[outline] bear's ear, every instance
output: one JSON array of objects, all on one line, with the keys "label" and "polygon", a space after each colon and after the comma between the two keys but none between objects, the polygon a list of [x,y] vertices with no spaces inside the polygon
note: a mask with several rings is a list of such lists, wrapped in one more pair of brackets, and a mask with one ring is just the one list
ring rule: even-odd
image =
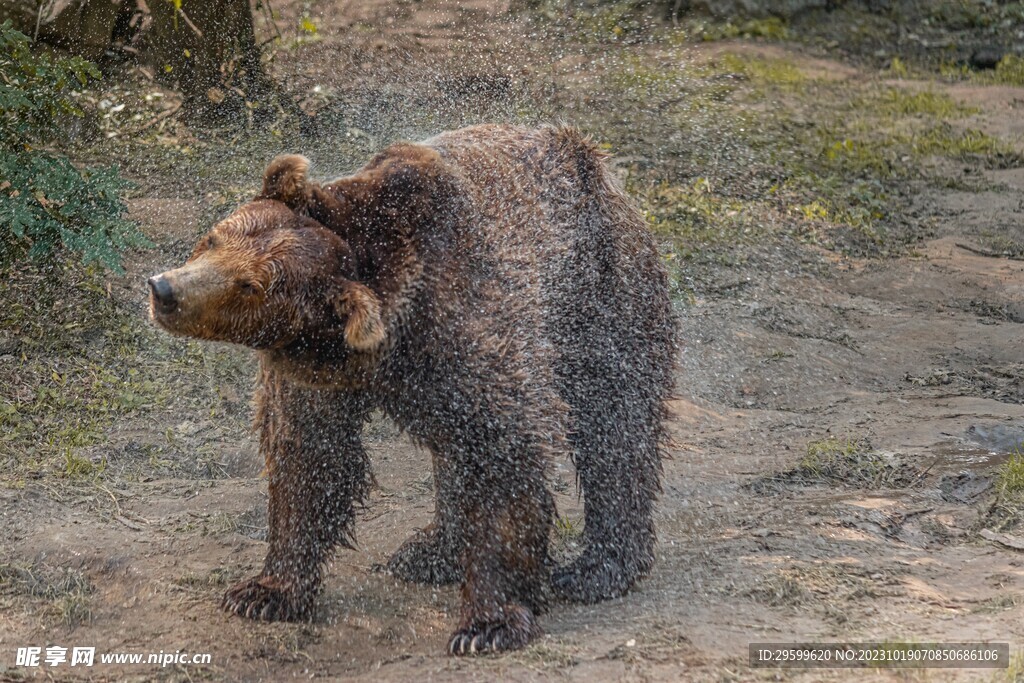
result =
[{"label": "bear's ear", "polygon": [[275,158],[268,166],[265,172],[261,197],[279,201],[294,209],[299,208],[306,204],[309,192],[308,181],[309,160],[300,155],[282,155]]},{"label": "bear's ear", "polygon": [[333,300],[335,312],[341,317],[347,318],[345,324],[345,337],[348,344],[355,349],[361,351],[370,351],[379,346],[385,339],[386,331],[381,315],[381,302],[375,293],[369,288],[359,283],[349,281],[344,284],[342,290]]}]

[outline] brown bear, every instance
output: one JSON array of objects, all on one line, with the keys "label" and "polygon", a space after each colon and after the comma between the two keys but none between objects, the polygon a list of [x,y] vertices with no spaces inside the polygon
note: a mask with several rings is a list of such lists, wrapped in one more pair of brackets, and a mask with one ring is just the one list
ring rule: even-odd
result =
[{"label": "brown bear", "polygon": [[[371,410],[380,409],[432,453],[437,495],[435,522],[401,546],[388,566],[403,579],[432,583],[462,582],[462,611],[447,650],[454,655],[521,648],[539,632],[535,616],[552,592],[563,599],[590,602],[621,595],[653,566],[653,507],[659,489],[660,453],[675,356],[674,325],[665,270],[642,215],[614,181],[598,148],[571,128],[484,125],[441,134],[420,144],[393,144],[353,175],[322,185],[310,181],[303,156],[278,156],[266,170],[261,195],[210,229],[184,266],[150,278],[151,315],[158,325],[178,335],[243,344],[258,351],[260,371],[255,422],[269,477],[269,549],[262,573],[227,590],[223,606],[231,612],[267,621],[309,618],[327,560],[337,545],[351,547],[354,509],[367,495],[371,475],[359,433]],[[550,462],[561,455],[572,457],[585,501],[585,550],[568,566],[551,568],[547,550],[555,509],[546,481]]]}]

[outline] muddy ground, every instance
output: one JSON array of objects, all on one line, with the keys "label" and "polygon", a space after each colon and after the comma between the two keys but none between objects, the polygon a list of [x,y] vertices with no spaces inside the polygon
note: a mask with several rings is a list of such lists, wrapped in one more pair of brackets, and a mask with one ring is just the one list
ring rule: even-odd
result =
[{"label": "muddy ground", "polygon": [[[139,185],[129,206],[156,246],[128,256],[125,274],[26,270],[5,276],[0,344],[0,516],[0,677],[113,680],[280,680],[298,678],[389,680],[1016,680],[1024,676],[1024,542],[1013,456],[1024,439],[1024,83],[898,64],[880,68],[804,42],[696,41],[691,32],[606,12],[568,17],[552,4],[532,14],[507,15],[501,2],[275,3],[283,39],[271,67],[319,121],[312,139],[290,131],[189,131],[173,116],[174,96],[140,76],[106,95],[130,103],[120,120],[97,110],[99,134],[75,147],[81,160],[118,160]],[[146,322],[143,278],[181,260],[210,222],[255,191],[263,164],[279,151],[304,151],[321,178],[352,170],[386,142],[477,121],[552,121],[577,122],[616,153],[616,167],[645,206],[674,276],[682,349],[658,524],[658,561],[651,575],[626,597],[595,606],[556,605],[543,619],[545,635],[523,653],[468,661],[442,655],[457,612],[456,590],[405,586],[377,569],[404,538],[431,519],[432,487],[427,456],[381,419],[366,432],[378,484],[358,523],[358,550],[338,553],[311,624],[261,624],[227,616],[217,608],[224,587],[259,568],[265,551],[266,484],[248,427],[253,364],[245,350],[168,339]],[[748,642],[787,641],[1009,641],[1014,657],[1009,671],[752,671],[747,664]],[[98,652],[209,651],[211,666],[15,667],[15,649],[32,645],[95,646]],[[583,515],[569,461],[557,463],[558,551],[571,555]],[[305,12],[317,32],[296,28]]]}]

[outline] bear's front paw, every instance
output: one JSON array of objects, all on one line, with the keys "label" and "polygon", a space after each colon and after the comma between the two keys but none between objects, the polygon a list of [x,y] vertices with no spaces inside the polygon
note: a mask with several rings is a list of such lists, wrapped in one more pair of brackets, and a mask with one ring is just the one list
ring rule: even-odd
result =
[{"label": "bear's front paw", "polygon": [[230,613],[261,621],[295,621],[306,620],[311,616],[313,603],[312,592],[297,590],[294,582],[281,579],[277,577],[261,575],[240,582],[226,591],[222,603],[222,608]]},{"label": "bear's front paw", "polygon": [[387,565],[388,572],[406,582],[438,586],[455,584],[461,581],[463,573],[457,559],[454,544],[442,533],[432,527],[418,533],[404,543],[390,558]]},{"label": "bear's front paw", "polygon": [[502,618],[492,620],[474,619],[456,631],[451,638],[448,645],[448,654],[458,656],[475,654],[496,653],[524,648],[534,638],[540,635],[541,631],[534,616],[530,610],[520,605],[506,605]]}]

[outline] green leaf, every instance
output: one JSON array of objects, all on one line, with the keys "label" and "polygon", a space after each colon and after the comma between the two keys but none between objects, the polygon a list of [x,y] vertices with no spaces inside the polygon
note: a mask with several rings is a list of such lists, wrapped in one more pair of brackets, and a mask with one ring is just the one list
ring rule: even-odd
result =
[{"label": "green leaf", "polygon": [[120,194],[130,186],[113,167],[79,169],[65,156],[40,148],[59,145],[63,117],[83,114],[68,92],[70,85],[81,87],[102,76],[94,64],[79,57],[63,58],[31,53],[29,39],[6,22],[0,24],[0,268],[21,257],[41,258],[57,248],[77,252],[85,263],[98,263],[120,272],[120,254],[129,247],[151,246],[135,223],[125,219],[127,211]]}]

